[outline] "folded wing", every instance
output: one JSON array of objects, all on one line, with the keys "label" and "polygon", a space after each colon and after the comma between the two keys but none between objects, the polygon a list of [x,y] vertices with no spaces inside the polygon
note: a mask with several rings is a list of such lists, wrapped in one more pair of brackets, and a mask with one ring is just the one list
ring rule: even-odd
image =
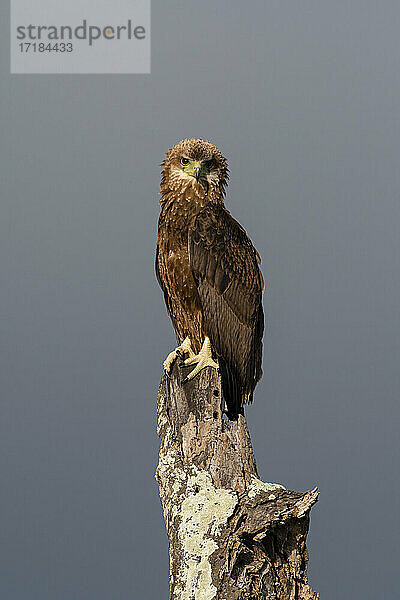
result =
[{"label": "folded wing", "polygon": [[255,386],[262,374],[261,364],[262,358],[262,340],[264,325],[262,302],[263,280],[259,267],[260,259],[245,231],[223,206],[210,204],[200,212],[189,232],[189,260],[202,305],[205,327],[213,348],[219,359],[224,395],[230,413],[235,416],[242,411],[243,404],[251,402]]}]

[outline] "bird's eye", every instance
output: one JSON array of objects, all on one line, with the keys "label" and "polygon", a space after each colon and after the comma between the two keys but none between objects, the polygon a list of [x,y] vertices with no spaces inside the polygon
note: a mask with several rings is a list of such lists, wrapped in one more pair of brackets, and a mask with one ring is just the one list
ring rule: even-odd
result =
[{"label": "bird's eye", "polygon": [[189,159],[185,157],[181,157],[181,164],[183,165],[187,165],[189,163]]}]

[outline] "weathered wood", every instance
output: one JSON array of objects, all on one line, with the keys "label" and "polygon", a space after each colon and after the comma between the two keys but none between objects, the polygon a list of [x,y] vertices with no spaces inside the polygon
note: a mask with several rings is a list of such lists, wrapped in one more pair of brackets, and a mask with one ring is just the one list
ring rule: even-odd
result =
[{"label": "weathered wood", "polygon": [[286,490],[282,485],[262,482],[258,477],[255,459],[245,418],[240,415],[237,422],[230,422],[222,415],[221,378],[215,370],[207,368],[194,380],[182,385],[186,373],[175,364],[171,379],[162,378],[158,394],[157,406],[160,443],[159,464],[156,473],[169,541],[170,553],[170,600],[316,600],[320,597],[307,584],[306,569],[308,558],[306,546],[310,510],[318,497],[318,488],[302,493]]}]

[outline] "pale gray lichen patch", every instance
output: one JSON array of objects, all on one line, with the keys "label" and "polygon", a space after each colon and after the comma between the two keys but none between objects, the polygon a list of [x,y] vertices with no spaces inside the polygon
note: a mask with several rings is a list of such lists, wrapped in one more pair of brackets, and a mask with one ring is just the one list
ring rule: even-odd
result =
[{"label": "pale gray lichen patch", "polygon": [[269,483],[263,482],[259,479],[253,475],[251,478],[251,482],[248,488],[248,496],[251,500],[259,493],[271,492],[275,490],[280,490],[278,489],[285,490],[284,486],[274,483]]},{"label": "pale gray lichen patch", "polygon": [[226,525],[238,502],[237,493],[226,489],[216,489],[213,485],[211,477],[208,473],[192,466],[186,487],[185,498],[181,505],[178,534],[182,550],[182,565],[176,597],[182,600],[214,600],[217,590],[212,581],[212,572],[210,557],[219,546],[213,538],[218,536],[222,527]]}]

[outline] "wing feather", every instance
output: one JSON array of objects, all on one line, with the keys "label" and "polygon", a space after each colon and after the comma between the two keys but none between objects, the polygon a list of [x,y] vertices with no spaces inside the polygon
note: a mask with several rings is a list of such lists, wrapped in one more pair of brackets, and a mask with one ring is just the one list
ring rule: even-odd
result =
[{"label": "wing feather", "polygon": [[189,231],[188,246],[190,263],[202,305],[204,322],[213,347],[219,359],[224,387],[224,394],[230,411],[236,414],[241,411],[243,403],[251,401],[254,388],[261,376],[262,340],[264,323],[262,305],[263,280],[259,267],[259,256],[252,244],[245,231],[223,206],[209,204],[199,213]]}]

